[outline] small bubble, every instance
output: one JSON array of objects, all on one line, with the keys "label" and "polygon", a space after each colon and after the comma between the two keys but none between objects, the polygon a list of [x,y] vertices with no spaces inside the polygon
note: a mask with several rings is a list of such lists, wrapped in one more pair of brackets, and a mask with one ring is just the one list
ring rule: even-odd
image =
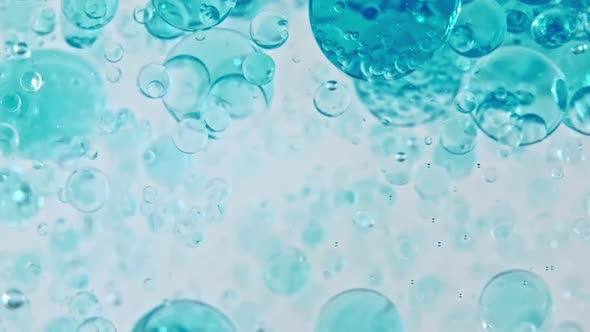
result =
[{"label": "small bubble", "polygon": [[16,310],[25,306],[28,302],[27,298],[20,290],[16,289],[8,289],[0,295],[0,298],[4,307],[9,310]]},{"label": "small bubble", "polygon": [[110,43],[105,46],[105,51],[104,55],[106,60],[112,63],[116,63],[122,60],[122,59],[124,55],[124,50],[122,45],[118,43]]},{"label": "small bubble", "polygon": [[288,25],[288,21],[279,13],[271,11],[261,11],[252,21],[250,27],[250,36],[255,43],[262,48],[271,49],[277,48],[285,44],[289,36]]},{"label": "small bubble", "polygon": [[205,149],[208,141],[208,132],[205,123],[201,120],[186,118],[178,123],[174,137],[174,142],[177,148],[181,151],[188,154],[193,154]]},{"label": "small bubble", "polygon": [[32,93],[36,92],[40,90],[44,83],[43,79],[40,73],[36,72],[26,72],[21,75],[20,81],[20,85],[23,90],[27,92]]},{"label": "small bubble", "polygon": [[351,93],[347,84],[340,84],[336,81],[331,80],[323,83],[315,92],[313,100],[315,108],[322,114],[328,117],[337,117],[343,114],[348,108],[351,102]]},{"label": "small bubble", "polygon": [[141,6],[143,7],[136,7],[133,12],[133,18],[136,22],[140,24],[144,24],[152,19],[153,14],[153,10],[152,9],[151,11],[149,7],[145,7]]},{"label": "small bubble", "polygon": [[376,222],[375,221],[372,217],[363,211],[357,211],[353,220],[353,224],[357,227],[357,229],[364,231],[368,230],[374,227]]},{"label": "small bubble", "polygon": [[108,81],[112,83],[116,83],[120,81],[122,77],[122,71],[120,67],[116,66],[111,66],[107,69],[106,73],[106,77]]},{"label": "small bubble", "polygon": [[41,223],[37,226],[37,230],[38,234],[42,236],[46,236],[48,233],[48,224],[44,222],[42,223]]},{"label": "small bubble", "polygon": [[256,52],[249,55],[245,58],[242,64],[242,71],[244,76],[249,82],[258,86],[266,85],[272,81],[274,77],[275,71],[275,64],[272,58],[264,53],[260,52]]},{"label": "small bubble", "polygon": [[170,79],[165,67],[161,65],[153,63],[150,63],[141,68],[137,80],[137,85],[142,94],[151,99],[155,99],[164,97],[168,91],[170,84]]}]

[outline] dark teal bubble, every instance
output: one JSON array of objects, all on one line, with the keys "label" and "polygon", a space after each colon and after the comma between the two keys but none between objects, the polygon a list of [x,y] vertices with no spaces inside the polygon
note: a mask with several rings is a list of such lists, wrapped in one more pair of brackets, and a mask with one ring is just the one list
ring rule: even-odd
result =
[{"label": "dark teal bubble", "polygon": [[577,32],[580,22],[578,18],[578,13],[574,10],[561,7],[556,7],[543,12],[534,19],[531,26],[531,31],[533,39],[541,46],[548,49],[552,49],[560,47],[574,38]]},{"label": "dark teal bubble", "polygon": [[494,276],[486,285],[482,291],[479,300],[480,317],[484,327],[487,331],[500,332],[518,331],[525,328],[536,330],[541,329],[550,316],[552,309],[552,297],[547,285],[541,277],[531,272],[520,270],[510,270]]},{"label": "dark teal bubble", "polygon": [[[100,74],[93,69],[87,62],[76,56],[62,51],[52,50],[42,50],[33,52],[29,60],[15,60],[0,64],[0,71],[5,74],[0,81],[0,90],[18,94],[20,98],[20,109],[15,112],[0,112],[0,122],[10,123],[19,131],[19,153],[27,158],[41,160],[59,158],[62,147],[79,138],[90,137],[96,132],[96,125],[106,108],[106,95]],[[41,86],[32,90],[23,88],[21,80],[29,73],[34,73],[38,74],[42,82]]]},{"label": "dark teal bubble", "polygon": [[526,12],[518,9],[511,9],[506,12],[506,23],[508,32],[515,33],[521,33],[527,31],[530,27],[531,23],[531,19]]},{"label": "dark teal bubble", "polygon": [[188,31],[193,31],[209,29],[219,24],[226,19],[230,12],[236,5],[237,0],[215,0],[211,1],[191,0],[151,0],[153,6],[156,12],[165,22],[178,29]]},{"label": "dark teal bubble", "polygon": [[324,55],[338,68],[349,75],[356,78],[381,81],[394,79],[407,75],[432,58],[434,52],[444,45],[458,14],[460,5],[459,0],[445,0],[434,2],[413,1],[397,2],[369,2],[358,0],[310,0],[309,15],[313,34]]},{"label": "dark teal bubble", "polygon": [[152,310],[140,319],[131,332],[179,331],[220,332],[235,332],[236,330],[231,320],[224,315],[221,311],[207,304],[201,302],[190,300],[171,300],[163,303]]},{"label": "dark teal bubble", "polygon": [[402,320],[397,308],[393,302],[383,295],[375,291],[367,289],[351,289],[338,294],[329,300],[322,308],[316,322],[314,332],[340,332],[344,331],[367,332],[403,332],[403,327]]}]

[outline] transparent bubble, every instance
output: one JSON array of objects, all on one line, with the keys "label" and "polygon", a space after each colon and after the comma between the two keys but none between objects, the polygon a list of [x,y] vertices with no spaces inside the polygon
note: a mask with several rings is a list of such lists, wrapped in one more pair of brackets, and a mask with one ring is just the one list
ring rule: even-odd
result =
[{"label": "transparent bubble", "polygon": [[40,90],[44,83],[43,78],[39,72],[30,71],[22,74],[20,78],[20,85],[24,92],[34,93]]},{"label": "transparent bubble", "polygon": [[223,107],[231,117],[239,119],[248,117],[257,111],[266,109],[266,102],[265,97],[261,88],[249,82],[241,75],[229,75],[221,78],[214,83],[209,93],[209,98],[216,98],[216,102],[223,105]]},{"label": "transparent bubble", "polygon": [[120,81],[122,77],[122,71],[120,67],[116,66],[111,66],[106,69],[106,80],[112,83],[116,83]]},{"label": "transparent bubble", "polygon": [[200,302],[188,300],[171,300],[159,305],[144,316],[138,321],[132,331],[133,332],[160,331],[190,331],[213,332],[237,332],[231,320],[224,315],[221,311],[207,304]]},{"label": "transparent bubble", "polygon": [[124,49],[122,45],[118,43],[114,42],[115,43],[108,43],[105,47],[105,51],[104,55],[106,60],[112,63],[116,63],[120,61],[121,61],[124,55]]},{"label": "transparent bubble", "polygon": [[462,116],[456,116],[447,120],[443,126],[440,136],[440,143],[447,151],[453,154],[464,154],[474,149],[476,143],[477,133],[477,128],[470,117]]},{"label": "transparent bubble", "polygon": [[231,121],[231,117],[226,107],[226,103],[222,100],[219,99],[214,96],[208,98],[204,108],[201,113],[202,113],[202,117],[206,125],[209,130],[215,133],[219,133],[225,131],[230,125]]},{"label": "transparent bubble", "polygon": [[37,11],[36,12],[31,25],[31,29],[36,33],[40,35],[46,35],[52,33],[55,29],[57,22],[56,14],[54,9],[50,7],[44,7]]},{"label": "transparent bubble", "polygon": [[89,30],[95,30],[103,27],[112,21],[117,11],[119,3],[119,0],[62,0],[62,11],[65,17],[72,23],[79,28]]},{"label": "transparent bubble", "polygon": [[271,254],[266,263],[263,274],[264,283],[269,290],[278,295],[292,295],[300,291],[309,282],[311,271],[311,267],[304,253],[297,249],[292,247],[284,247],[278,249]]},{"label": "transparent bubble", "polygon": [[457,17],[460,2],[455,0],[443,0],[434,2],[420,1],[391,3],[374,1],[364,2],[356,0],[337,1],[331,0],[310,0],[309,15],[313,34],[324,55],[338,68],[352,77],[370,80],[390,80],[405,76],[432,58],[433,54],[445,44]]},{"label": "transparent bubble", "polygon": [[264,53],[254,53],[247,56],[244,60],[242,67],[243,75],[249,82],[258,86],[261,86],[269,83],[273,80],[275,71],[275,64],[272,58]]},{"label": "transparent bubble", "polygon": [[78,326],[78,324],[75,319],[67,317],[57,317],[50,321],[45,327],[44,332],[74,332]]},{"label": "transparent bubble", "polygon": [[567,322],[562,322],[556,325],[551,331],[552,332],[584,332],[583,328],[577,322],[569,321],[565,321]]},{"label": "transparent bubble", "polygon": [[17,310],[27,305],[28,301],[27,297],[18,289],[9,289],[5,291],[0,295],[0,299],[5,309],[12,310]]},{"label": "transparent bubble", "polygon": [[42,200],[33,189],[30,183],[26,181],[20,174],[3,168],[0,172],[0,206],[3,206],[0,210],[0,220],[11,221],[24,221],[29,219],[37,214],[42,204]]},{"label": "transparent bubble", "polygon": [[3,95],[0,99],[0,112],[18,113],[17,112],[21,110],[20,109],[22,104],[22,100],[19,94],[17,93],[8,93]]},{"label": "transparent bubble", "polygon": [[165,107],[174,115],[178,116],[192,112],[198,111],[199,107],[203,102],[209,91],[211,81],[209,72],[206,66],[198,59],[189,55],[179,55],[167,60],[164,66],[169,78],[169,87],[167,92],[163,99]]},{"label": "transparent bubble", "polygon": [[180,151],[176,145],[172,137],[162,136],[153,141],[146,149],[143,156],[144,164],[148,176],[153,180],[161,184],[171,187],[176,186],[184,180],[191,165],[191,160],[190,156]]},{"label": "transparent bubble", "polygon": [[456,100],[456,108],[459,112],[464,113],[470,113],[474,111],[477,107],[477,102],[475,94],[469,91],[462,91],[457,95]]},{"label": "transparent bubble", "polygon": [[534,40],[540,45],[545,48],[552,49],[560,47],[574,38],[578,29],[579,22],[576,11],[561,7],[556,7],[543,12],[536,17],[532,22],[531,31]]},{"label": "transparent bubble", "polygon": [[460,14],[449,39],[450,46],[458,53],[464,56],[471,57],[480,57],[490,53],[499,47],[504,40],[505,34],[507,30],[507,24],[503,7],[495,0],[474,0],[462,6]]},{"label": "transparent bubble", "polygon": [[581,134],[590,135],[590,87],[585,87],[575,92],[571,99],[569,108],[564,119],[564,123],[570,128]]},{"label": "transparent bubble", "polygon": [[183,35],[184,31],[176,28],[169,24],[160,17],[156,12],[151,1],[146,5],[145,10],[152,13],[145,16],[146,20],[144,23],[146,29],[153,37],[164,40],[171,40],[179,37]]},{"label": "transparent bubble", "polygon": [[549,290],[544,280],[539,276],[531,272],[520,270],[509,270],[501,273],[493,277],[486,285],[480,294],[479,303],[480,317],[484,327],[488,331],[517,331],[519,327],[528,325],[538,331],[548,319],[552,309],[552,298]]},{"label": "transparent bubble", "polygon": [[523,11],[516,9],[511,9],[506,12],[506,23],[508,32],[515,33],[521,33],[526,31],[530,28],[531,24],[531,20],[527,13]]},{"label": "transparent bubble", "polygon": [[340,293],[333,297],[323,305],[315,325],[314,332],[368,331],[375,332],[379,331],[400,332],[404,330],[401,316],[395,304],[385,296],[375,291],[367,289],[352,289]]},{"label": "transparent bubble", "polygon": [[107,177],[100,171],[94,168],[85,168],[74,171],[67,179],[65,187],[65,193],[70,203],[78,210],[85,213],[89,213],[97,211],[101,209],[107,200],[109,195],[109,185]]},{"label": "transparent bubble", "polygon": [[482,59],[476,64],[463,83],[463,90],[472,92],[479,102],[477,109],[471,114],[480,129],[487,135],[500,143],[512,146],[521,146],[535,143],[541,141],[554,132],[561,122],[567,103],[567,90],[563,75],[559,69],[551,61],[541,54],[526,48],[516,46],[501,48],[489,56]]},{"label": "transparent bubble", "polygon": [[193,154],[204,150],[208,141],[208,132],[204,122],[197,119],[187,118],[179,121],[174,137],[174,141],[179,150],[188,154]]},{"label": "transparent bubble", "polygon": [[188,31],[194,31],[208,29],[219,24],[227,18],[230,12],[236,5],[237,0],[212,0],[208,1],[196,0],[152,0],[152,4],[157,14],[165,21],[172,26],[178,29]]},{"label": "transparent bubble", "polygon": [[343,114],[348,108],[351,102],[351,93],[349,86],[346,84],[339,83],[336,81],[325,81],[316,91],[313,100],[315,108],[322,114],[328,117],[337,117]]},{"label": "transparent bubble", "polygon": [[551,1],[552,0],[520,0],[520,2],[521,2],[528,5],[542,5],[547,3]]},{"label": "transparent bubble", "polygon": [[109,320],[99,317],[94,317],[84,320],[78,327],[76,332],[117,332],[117,330],[113,324]]},{"label": "transparent bubble", "polygon": [[0,157],[1,155],[5,156],[10,155],[16,152],[18,148],[19,144],[19,135],[17,129],[13,126],[7,123],[0,123]]},{"label": "transparent bubble", "polygon": [[92,293],[83,291],[77,293],[70,299],[69,306],[70,313],[75,317],[79,319],[85,319],[99,315],[102,310],[102,308],[97,297]]},{"label": "transparent bubble", "polygon": [[416,172],[415,175],[414,187],[416,191],[422,198],[432,200],[440,199],[446,196],[449,190],[451,183],[451,179],[448,173],[443,167],[433,165],[429,167],[419,167]]},{"label": "transparent bubble", "polygon": [[370,216],[370,215],[363,211],[357,211],[353,219],[353,223],[359,230],[364,231],[368,230],[374,227],[376,222],[375,219]]},{"label": "transparent bubble", "polygon": [[255,43],[259,46],[266,49],[272,49],[277,48],[285,44],[289,36],[288,20],[284,18],[282,14],[272,11],[260,11],[250,24],[250,36]]},{"label": "transparent bubble", "polygon": [[137,85],[140,91],[147,97],[153,99],[161,98],[167,94],[170,84],[170,79],[165,67],[161,65],[153,63],[149,63],[141,68],[137,80]]},{"label": "transparent bubble", "polygon": [[135,8],[133,12],[133,18],[136,22],[140,24],[144,24],[152,19],[152,17],[154,13],[153,7],[149,6],[140,6]]}]

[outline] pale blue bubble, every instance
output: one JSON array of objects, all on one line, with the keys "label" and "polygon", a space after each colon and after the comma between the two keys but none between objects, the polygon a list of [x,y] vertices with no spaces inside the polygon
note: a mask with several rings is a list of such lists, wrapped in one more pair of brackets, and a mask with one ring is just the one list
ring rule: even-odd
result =
[{"label": "pale blue bubble", "polygon": [[193,31],[209,29],[223,22],[228,16],[231,10],[236,6],[237,0],[215,0],[211,1],[191,0],[151,0],[156,12],[165,22],[178,29],[188,31]]},{"label": "pale blue bubble", "polygon": [[311,273],[311,267],[304,253],[298,249],[293,247],[283,247],[274,251],[268,259],[264,268],[263,277],[266,287],[275,294],[280,295],[292,295],[302,290],[306,286],[309,281]]},{"label": "pale blue bubble", "polygon": [[285,44],[289,36],[288,24],[288,20],[283,17],[280,13],[272,11],[263,11],[258,13],[252,21],[250,25],[250,36],[256,45],[262,48],[269,49],[277,48]]}]

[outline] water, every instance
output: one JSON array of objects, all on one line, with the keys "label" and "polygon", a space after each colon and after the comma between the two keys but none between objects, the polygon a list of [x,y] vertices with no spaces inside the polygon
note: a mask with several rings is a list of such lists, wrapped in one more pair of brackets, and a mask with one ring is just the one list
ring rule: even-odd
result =
[{"label": "water", "polygon": [[480,295],[479,301],[480,317],[485,330],[502,332],[515,331],[520,327],[528,325],[537,330],[542,328],[551,314],[553,304],[551,294],[544,280],[534,273],[522,270],[509,270],[501,273],[493,277],[486,285]]},{"label": "water", "polygon": [[189,55],[179,55],[167,60],[164,66],[170,82],[167,93],[162,100],[166,108],[176,117],[180,118],[189,113],[198,111],[200,107],[205,101],[210,89],[211,81],[210,73],[205,65],[199,59]]},{"label": "water", "polygon": [[279,47],[286,43],[289,37],[289,31],[288,20],[280,13],[273,11],[260,11],[252,21],[250,25],[250,37],[259,47],[267,49],[274,49]]},{"label": "water", "polygon": [[191,331],[214,332],[237,332],[231,320],[217,309],[205,303],[194,301],[181,299],[177,300],[168,301],[156,307],[140,319],[135,325],[132,332],[137,332],[166,331],[170,330],[175,331]]},{"label": "water", "polygon": [[193,154],[198,152],[204,150],[207,144],[209,135],[207,130],[206,125],[203,121],[191,118],[187,118],[180,121],[178,124],[174,138],[175,144],[180,151],[189,154]]},{"label": "water", "polygon": [[433,54],[445,43],[457,18],[460,1],[446,0],[434,2],[417,1],[405,6],[354,0],[341,1],[325,0],[310,0],[309,15],[313,34],[323,53],[334,66],[353,77],[362,79],[379,81],[390,80],[405,76],[432,58]]},{"label": "water", "polygon": [[349,86],[344,83],[339,83],[336,81],[326,81],[319,86],[314,95],[313,102],[317,111],[328,117],[337,117],[343,114],[348,108],[351,102],[351,92]]},{"label": "water", "polygon": [[213,27],[224,21],[228,16],[230,12],[236,5],[237,0],[215,0],[211,1],[191,0],[151,0],[156,13],[166,22],[177,29],[188,31],[194,31],[208,29]]},{"label": "water", "polygon": [[352,289],[340,293],[336,295],[323,305],[316,322],[314,332],[321,332],[359,331],[367,332],[403,332],[403,328],[402,319],[394,303],[385,296],[375,291],[367,289]]},{"label": "water", "polygon": [[465,116],[456,116],[447,120],[443,126],[440,136],[440,144],[449,152],[455,154],[463,154],[467,153],[475,148],[477,133],[477,128],[472,119]]},{"label": "water", "polygon": [[536,17],[535,18],[532,23],[531,30],[532,36],[536,43],[545,48],[552,49],[560,47],[574,38],[577,32],[580,23],[578,19],[578,13],[567,8],[557,7],[543,12]]}]

